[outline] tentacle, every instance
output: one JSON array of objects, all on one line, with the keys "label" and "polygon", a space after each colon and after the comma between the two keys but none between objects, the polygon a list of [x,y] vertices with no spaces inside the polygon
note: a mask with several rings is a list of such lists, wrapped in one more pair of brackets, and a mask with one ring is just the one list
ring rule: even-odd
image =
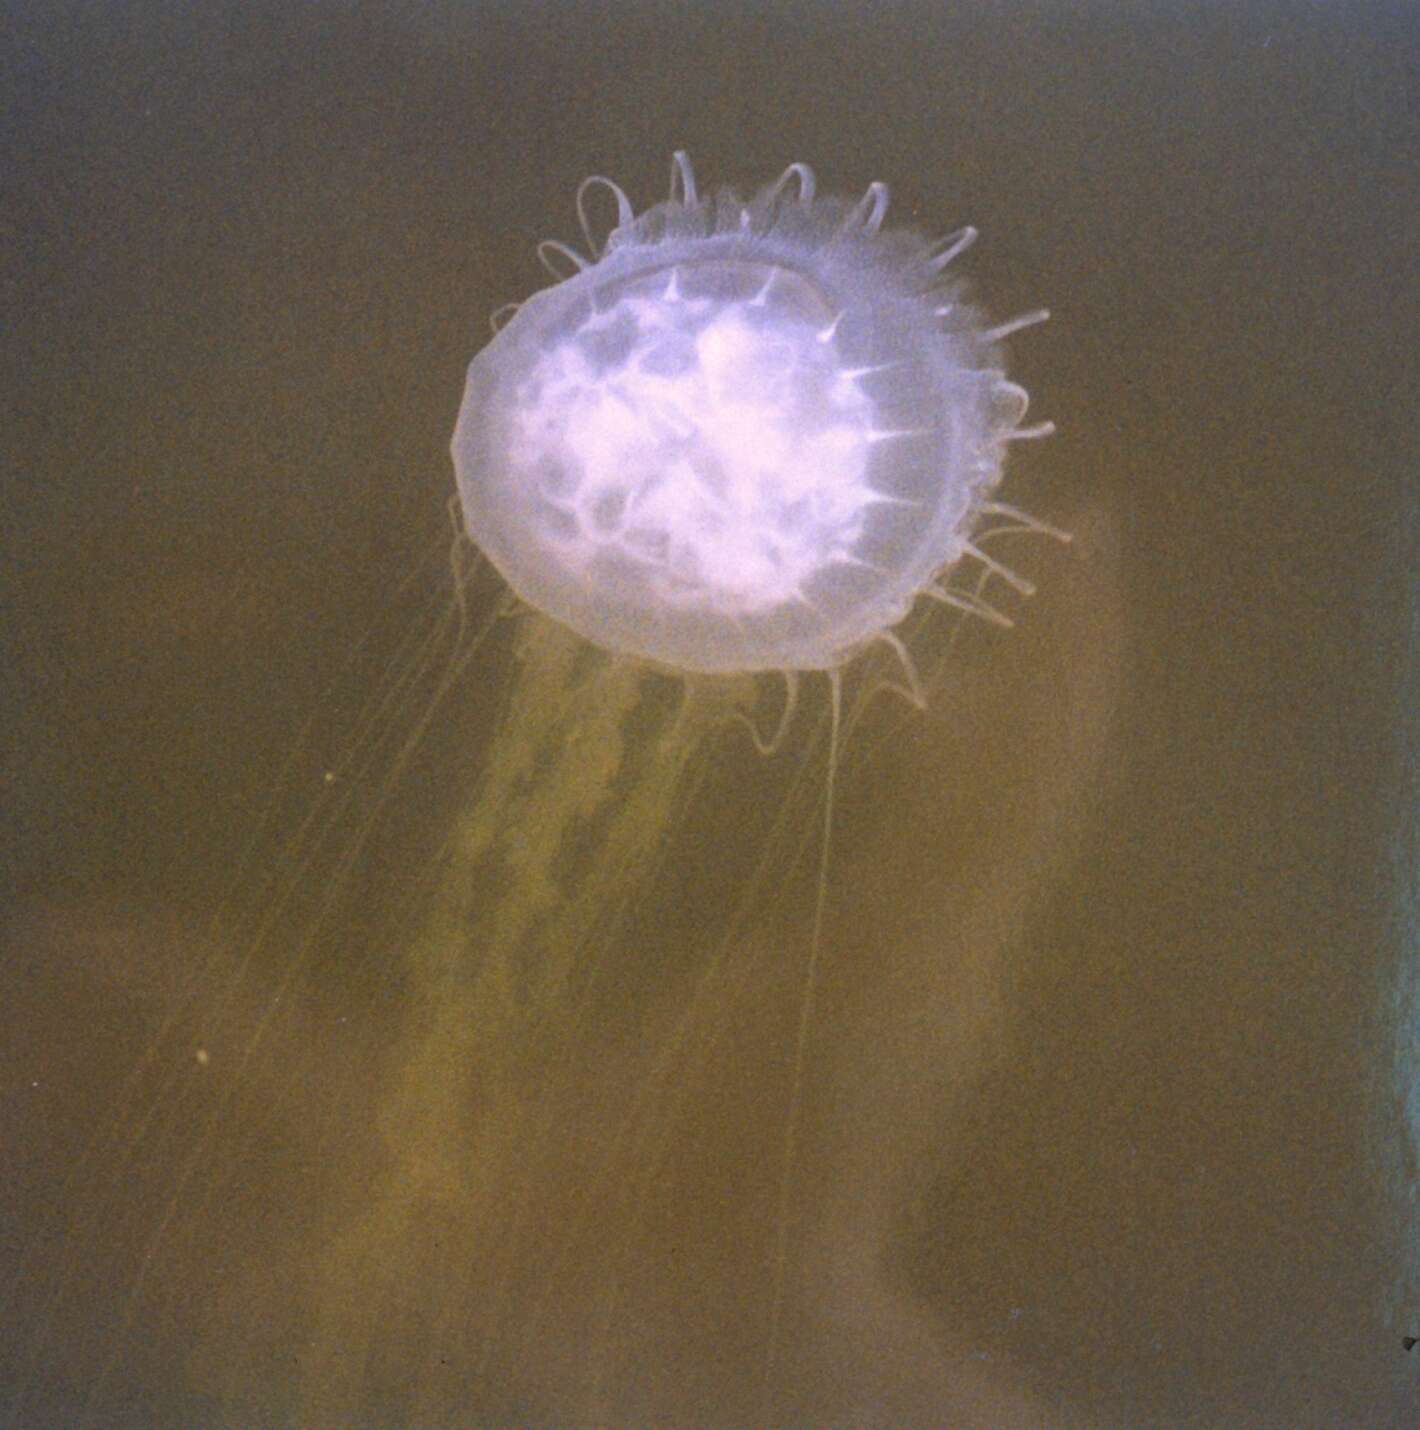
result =
[{"label": "tentacle", "polygon": [[[633,208],[627,195],[615,182],[601,175],[593,175],[583,180],[576,192],[576,208],[580,226],[587,245],[587,251],[595,257],[603,254],[612,235],[619,230],[633,224],[635,216]],[[586,207],[586,195],[591,186],[600,184],[612,194],[617,206],[617,221],[605,240],[599,243],[592,230]]]},{"label": "tentacle", "polygon": [[999,576],[1021,594],[1028,597],[1034,595],[1036,588],[1034,584],[990,556],[973,543],[969,541],[964,543],[964,551],[979,562],[991,574]]},{"label": "tentacle", "polygon": [[871,234],[877,233],[887,213],[889,204],[889,191],[887,185],[880,181],[873,181],[868,187],[859,201],[844,219],[839,229],[840,233],[862,231]]},{"label": "tentacle", "polygon": [[[579,272],[585,271],[593,265],[588,259],[569,245],[559,240],[542,240],[537,246],[537,256],[543,267],[557,282],[561,282]],[[573,271],[563,271],[560,265],[553,261],[554,256],[560,257],[573,265]]]},{"label": "tentacle", "polygon": [[455,604],[460,647],[468,624],[467,589],[469,574],[479,555],[468,536],[460,494],[456,490],[446,502],[446,515],[450,525],[451,539],[449,551],[449,568],[451,587]]},{"label": "tentacle", "polygon": [[1042,308],[1025,313],[985,331],[980,337],[987,342],[997,342],[1014,333],[1047,321],[1050,316],[1050,310]]},{"label": "tentacle", "polygon": [[1020,429],[1020,424],[1029,409],[1029,395],[1025,387],[999,376],[992,384],[992,398],[1003,407],[997,418],[999,425],[1006,430],[1007,435]]},{"label": "tentacle", "polygon": [[1040,439],[1054,434],[1056,430],[1056,424],[1051,420],[1045,420],[1027,427],[1016,427],[1003,434],[1002,440],[1011,441]]},{"label": "tentacle", "polygon": [[929,249],[928,266],[936,273],[940,273],[957,257],[968,249],[978,238],[978,229],[968,225],[940,239]]},{"label": "tentacle", "polygon": [[1023,528],[1051,537],[1064,543],[1073,541],[1073,534],[1061,528],[1056,527],[1015,506],[995,501],[982,502],[979,509],[984,514],[1003,517],[1021,524]]},{"label": "tentacle", "polygon": [[801,162],[795,162],[789,166],[773,184],[766,190],[765,198],[772,202],[780,197],[791,178],[797,178],[799,187],[798,202],[808,205],[813,199],[816,187],[816,178],[811,166]]},{"label": "tentacle", "polygon": [[670,190],[670,202],[677,203],[687,209],[694,209],[699,201],[694,173],[689,156],[685,150],[678,150],[673,154]]},{"label": "tentacle", "polygon": [[757,752],[768,757],[779,751],[790,727],[797,707],[799,690],[799,675],[797,671],[785,670],[782,674],[785,684],[785,702],[775,729],[769,737],[765,738],[750,716],[736,710],[735,715],[746,727]]},{"label": "tentacle", "polygon": [[967,614],[979,617],[1003,628],[1013,628],[1014,623],[1010,618],[987,603],[979,597],[966,593],[952,590],[938,583],[932,583],[923,588],[923,594],[943,604],[949,605]]},{"label": "tentacle", "polygon": [[494,310],[490,316],[490,325],[495,336],[512,318],[522,305],[518,302],[508,302]]},{"label": "tentacle", "polygon": [[888,680],[882,682],[882,687],[900,695],[917,710],[926,710],[927,699],[914,662],[904,643],[892,629],[880,631],[875,639],[888,645],[897,657],[905,678],[906,684]]},{"label": "tentacle", "polygon": [[830,686],[830,722],[828,760],[824,796],[824,817],[810,949],[803,974],[788,1104],[786,1109],[775,1226],[771,1303],[766,1347],[762,1369],[762,1395],[765,1411],[760,1418],[769,1423],[770,1387],[777,1363],[787,1281],[788,1254],[791,1225],[790,1207],[797,1165],[808,1049],[816,1002],[826,908],[842,721],[842,670],[833,667],[825,672]]}]

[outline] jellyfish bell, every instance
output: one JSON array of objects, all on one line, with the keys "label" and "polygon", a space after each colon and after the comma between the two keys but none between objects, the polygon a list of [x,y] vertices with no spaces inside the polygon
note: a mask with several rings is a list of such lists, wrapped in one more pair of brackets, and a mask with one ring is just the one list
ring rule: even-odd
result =
[{"label": "jellyfish bell", "polygon": [[[623,191],[608,179],[588,179],[577,196],[590,256],[555,243],[541,249],[574,268],[572,275],[526,300],[471,363],[452,448],[467,532],[521,598],[603,648],[692,673],[836,670],[865,645],[890,635],[921,595],[946,596],[938,578],[974,549],[970,535],[992,503],[1009,439],[1046,434],[1049,424],[1024,429],[1027,393],[1001,373],[997,338],[1045,313],[990,331],[943,271],[975,236],[969,228],[936,245],[907,230],[884,229],[888,190],[875,182],[857,203],[817,196],[813,170],[798,163],[745,203],[730,189],[702,197],[686,154],[675,154],[670,197],[637,217]],[[594,183],[614,197],[618,221],[602,244],[594,240],[583,200]]]}]

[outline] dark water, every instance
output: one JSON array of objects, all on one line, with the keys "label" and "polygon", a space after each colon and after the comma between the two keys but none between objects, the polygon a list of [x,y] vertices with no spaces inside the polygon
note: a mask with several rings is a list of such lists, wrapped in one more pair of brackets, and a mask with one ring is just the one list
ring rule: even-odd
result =
[{"label": "dark water", "polygon": [[[1078,531],[1075,549],[1021,558],[1044,588],[1013,634],[970,644],[929,719],[845,770],[836,920],[804,1161],[820,1226],[877,1228],[862,1255],[915,1339],[834,1306],[795,1344],[821,1390],[784,1423],[934,1423],[933,1377],[979,1386],[980,1423],[1410,1425],[1420,1414],[1420,1229],[1416,1208],[1417,485],[1420,481],[1420,17],[1407,5],[1075,6],[81,5],[7,6],[3,95],[4,891],[0,1421],[32,1425],[291,1424],[313,1315],[299,1287],[359,1193],[407,986],[391,948],[507,674],[469,688],[460,728],[439,724],[396,798],[336,803],[327,782],[408,632],[446,600],[440,528],[462,372],[492,308],[539,283],[532,242],[575,235],[574,186],[603,172],[642,204],[663,194],[672,148],[688,148],[704,181],[754,185],[802,158],[830,191],[889,180],[900,221],[983,230],[969,270],[994,315],[1050,304],[1052,323],[1012,344],[1014,367],[1060,435],[1014,458],[1010,498]],[[427,1422],[731,1423],[754,1358],[733,1329],[757,1223],[724,1189],[780,1123],[748,1084],[717,1103],[645,1256],[680,1255],[621,1330],[639,1390],[612,1415],[575,1390],[578,1343],[532,1342],[506,1396],[447,1397]],[[417,1284],[395,1325],[371,1304],[362,1424],[420,1423],[404,1389],[461,1338],[420,1318]],[[256,935],[286,837],[313,808],[332,832],[300,861],[279,928]],[[805,902],[789,893],[765,912],[768,946],[802,944]],[[735,829],[697,825],[707,875],[730,859]],[[769,1059],[793,1020],[765,1021],[743,1053]],[[361,816],[373,822],[347,883],[339,861]]]}]

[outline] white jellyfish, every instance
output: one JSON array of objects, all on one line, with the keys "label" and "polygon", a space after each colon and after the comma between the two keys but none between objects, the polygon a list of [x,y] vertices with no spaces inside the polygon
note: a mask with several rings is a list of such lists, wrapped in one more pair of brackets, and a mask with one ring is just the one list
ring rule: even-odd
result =
[{"label": "white jellyfish", "polygon": [[[405,949],[415,999],[400,1071],[380,1113],[386,1159],[366,1204],[332,1242],[306,1408],[313,1419],[338,1422],[365,1394],[347,1373],[367,1297],[389,1267],[423,1265],[413,1248],[425,1237],[462,1250],[442,1292],[476,1345],[477,1389],[457,1389],[467,1363],[425,1394],[428,1415],[466,1393],[490,1416],[535,1412],[506,1389],[547,1398],[535,1411],[633,1424],[646,1363],[624,1345],[619,1285],[639,1275],[609,1245],[579,1280],[599,1288],[587,1306],[557,1304],[562,1240],[636,1213],[660,1172],[654,1089],[706,1034],[694,1022],[727,956],[712,938],[669,1027],[643,1012],[660,1048],[620,1124],[604,1125],[596,1104],[575,1112],[589,1021],[609,1016],[604,985],[622,975],[601,955],[664,849],[708,738],[736,715],[750,721],[757,676],[779,675],[787,687],[776,732],[756,739],[768,751],[784,741],[802,672],[826,672],[833,723],[827,778],[836,760],[842,673],[868,646],[883,644],[899,665],[901,689],[920,704],[921,682],[898,628],[922,596],[1005,621],[975,590],[947,585],[964,557],[1029,593],[1030,587],[972,542],[984,518],[1051,530],[994,498],[1008,441],[1050,431],[1023,425],[1027,394],[1000,371],[997,340],[1045,314],[986,329],[944,270],[975,236],[967,229],[938,244],[883,226],[887,189],[875,183],[858,203],[816,197],[813,172],[800,163],[745,203],[729,190],[702,197],[685,154],[676,154],[670,198],[638,216],[616,184],[589,179],[577,196],[589,253],[543,244],[557,283],[522,304],[472,362],[452,447],[467,534],[518,597],[517,676],[486,758],[481,788],[452,833],[424,935]],[[773,1206],[765,1304],[748,1332],[764,1345],[765,1411],[772,1416],[806,1001],[802,1002]],[[571,1165],[585,1182],[567,1190],[569,1227],[548,1227],[526,1211],[534,1187],[563,1178]],[[593,237],[584,198],[598,182],[613,196],[617,223],[603,243]],[[579,1347],[576,1370],[539,1363],[552,1345]]]}]

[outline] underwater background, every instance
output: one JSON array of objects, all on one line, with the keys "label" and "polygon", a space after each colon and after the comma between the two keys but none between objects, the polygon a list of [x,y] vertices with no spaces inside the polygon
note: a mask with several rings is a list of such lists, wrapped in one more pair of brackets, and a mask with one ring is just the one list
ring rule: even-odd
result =
[{"label": "underwater background", "polygon": [[[964,1424],[1412,1425],[1420,1413],[1420,1301],[1417,757],[1420,753],[1420,14],[1406,4],[474,4],[62,3],[6,4],[0,58],[4,745],[0,906],[0,1423],[23,1425],[936,1424],[948,1392]],[[783,1400],[757,1402],[773,1256],[774,1183],[812,913],[824,748],[805,739],[767,762],[730,737],[710,743],[647,889],[619,885],[592,1026],[558,1033],[530,1171],[488,1196],[518,1213],[494,1306],[471,1271],[498,1232],[432,1225],[387,1249],[378,1273],[343,1271],[338,1249],[380,1183],[421,974],[408,957],[448,836],[505,714],[519,658],[504,622],[461,664],[450,631],[449,443],[467,365],[495,307],[541,284],[535,241],[577,238],[573,192],[587,174],[611,176],[642,206],[664,196],[672,149],[687,148],[703,186],[756,187],[802,159],[831,193],[890,183],[893,222],[983,233],[962,267],[993,320],[1048,304],[1052,321],[1010,342],[1011,370],[1059,434],[1013,451],[1002,496],[1076,535],[1011,548],[1040,594],[1012,609],[1017,628],[925,637],[934,678],[925,716],[875,701],[844,749],[804,1102],[794,1223],[828,1258],[789,1286]],[[634,1111],[657,1150],[647,1187],[575,1200],[587,1167],[630,1178],[649,1152],[601,1161]],[[690,1035],[670,1036],[712,957],[727,970]],[[485,571],[464,592],[475,627],[499,599]],[[566,1252],[520,1281],[541,1243]]]}]

